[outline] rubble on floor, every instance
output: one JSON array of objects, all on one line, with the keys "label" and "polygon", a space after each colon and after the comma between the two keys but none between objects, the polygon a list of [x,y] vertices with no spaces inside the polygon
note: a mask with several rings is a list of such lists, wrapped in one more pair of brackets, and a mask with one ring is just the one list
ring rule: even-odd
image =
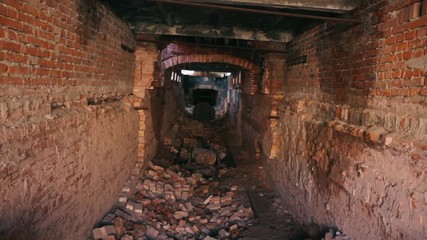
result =
[{"label": "rubble on floor", "polygon": [[[249,226],[253,217],[253,212],[245,191],[240,189],[235,185],[220,185],[218,178],[228,170],[226,165],[220,163],[227,156],[225,144],[217,133],[202,123],[189,119],[180,118],[177,125],[172,127],[171,133],[166,135],[162,147],[168,157],[159,156],[156,161],[165,163],[160,166],[150,162],[141,174],[142,164],[137,165],[126,187],[124,187],[119,197],[119,204],[115,209],[105,216],[98,228],[93,229],[93,238],[98,239],[228,239],[236,239],[242,230]],[[110,231],[114,226],[115,232]],[[173,165],[173,161],[180,164]]]},{"label": "rubble on floor", "polygon": [[[123,205],[111,213],[107,214],[102,222],[105,226],[93,230],[94,239],[205,239],[234,239],[238,237],[239,233],[250,225],[253,218],[253,212],[248,201],[244,202],[240,193],[234,185],[228,187],[220,186],[218,181],[205,179],[201,173],[205,168],[200,168],[192,172],[182,166],[174,165],[166,169],[156,165],[150,164],[136,186],[136,193],[128,199],[123,197],[119,199]],[[115,231],[110,231],[114,227]]]},{"label": "rubble on floor", "polygon": [[[234,163],[228,153],[225,142],[220,133],[226,133],[226,129],[220,129],[189,119],[180,118],[165,137],[153,162],[144,163],[138,162],[129,180],[122,189],[118,198],[118,203],[102,220],[93,231],[90,239],[127,240],[200,239],[204,240],[235,239],[307,239],[301,229],[292,216],[283,206],[280,199],[267,192],[262,172],[263,168],[257,164],[231,168]],[[333,233],[334,240],[350,240]],[[324,239],[330,240],[329,235]],[[305,236],[300,238],[294,236]]]},{"label": "rubble on floor", "polygon": [[324,240],[350,240],[352,239],[341,232],[339,231],[335,231],[332,229],[331,229],[325,234],[324,238],[321,239]]}]

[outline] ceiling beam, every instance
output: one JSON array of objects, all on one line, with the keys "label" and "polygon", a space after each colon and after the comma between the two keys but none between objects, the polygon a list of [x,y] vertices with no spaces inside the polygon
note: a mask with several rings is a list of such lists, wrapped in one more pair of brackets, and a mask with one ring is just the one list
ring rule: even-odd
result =
[{"label": "ceiling beam", "polygon": [[324,20],[334,21],[347,22],[351,22],[360,23],[361,21],[357,19],[353,19],[338,17],[331,17],[319,16],[310,14],[290,13],[277,11],[267,10],[262,10],[243,7],[227,6],[215,4],[204,3],[200,3],[192,1],[170,0],[148,0],[155,2],[168,3],[180,5],[203,7],[213,8],[225,10],[244,12],[250,13],[261,14],[280,16],[311,19]]},{"label": "ceiling beam", "polygon": [[180,36],[167,36],[166,39],[164,35],[162,41],[159,35],[146,34],[142,33],[135,34],[135,40],[142,42],[149,42],[165,44],[175,43],[176,44],[189,46],[202,47],[212,48],[229,49],[235,49],[251,51],[257,51],[263,53],[283,53],[287,52],[286,49],[286,45],[282,43],[278,42],[270,42],[254,41],[250,41],[250,46],[241,46],[234,44],[235,45],[229,44],[215,44],[203,43],[189,42],[184,39],[180,38]]},{"label": "ceiling beam", "polygon": [[292,32],[283,30],[281,31],[276,30],[267,32],[264,32],[260,30],[254,30],[235,27],[220,27],[202,24],[194,25],[177,25],[169,26],[166,24],[153,23],[142,21],[136,21],[131,24],[133,30],[136,34],[141,33],[147,34],[181,36],[206,37],[247,40],[260,41],[279,42],[286,43],[292,40],[293,36]]},{"label": "ceiling beam", "polygon": [[214,4],[237,5],[260,6],[268,7],[281,8],[285,8],[300,9],[322,11],[343,12],[350,11],[357,7],[361,0],[186,0],[187,2],[204,3]]}]

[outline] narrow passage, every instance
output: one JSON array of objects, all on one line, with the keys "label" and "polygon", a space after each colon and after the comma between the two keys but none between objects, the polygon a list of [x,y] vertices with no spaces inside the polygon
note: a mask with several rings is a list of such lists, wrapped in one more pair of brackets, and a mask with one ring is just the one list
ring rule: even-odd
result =
[{"label": "narrow passage", "polygon": [[[264,173],[261,161],[243,159],[239,149],[228,148],[226,139],[229,132],[223,121],[207,124],[182,116],[177,120],[160,145],[156,157],[141,171],[137,170],[120,193],[119,201],[93,230],[89,239],[153,240],[158,239],[254,239],[311,240],[309,230],[296,222],[290,212],[282,204],[280,200],[265,182]],[[344,236],[333,238],[337,240],[347,240]]]}]

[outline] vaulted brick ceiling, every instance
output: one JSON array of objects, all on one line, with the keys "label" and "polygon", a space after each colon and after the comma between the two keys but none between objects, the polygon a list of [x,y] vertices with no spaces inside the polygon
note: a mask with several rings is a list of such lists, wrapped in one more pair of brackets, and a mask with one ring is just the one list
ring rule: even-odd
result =
[{"label": "vaulted brick ceiling", "polygon": [[313,24],[320,23],[327,19],[337,21],[357,22],[357,19],[346,19],[346,13],[358,6],[358,0],[239,0],[187,0],[183,1],[173,0],[102,0],[108,5],[121,17],[130,23],[135,33],[139,34],[144,37],[154,36],[154,38],[180,36],[206,38],[237,39],[253,41],[284,42],[290,41],[295,34]]}]

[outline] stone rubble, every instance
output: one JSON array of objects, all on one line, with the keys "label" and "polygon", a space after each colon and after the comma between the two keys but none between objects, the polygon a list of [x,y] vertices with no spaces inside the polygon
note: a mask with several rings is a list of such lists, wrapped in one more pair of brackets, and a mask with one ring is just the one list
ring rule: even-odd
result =
[{"label": "stone rubble", "polygon": [[[179,165],[174,165],[168,168],[164,168],[150,163],[143,173],[144,177],[139,180],[135,187],[136,192],[132,195],[126,197],[122,194],[119,198],[120,207],[105,216],[102,222],[105,226],[93,229],[93,239],[100,239],[140,240],[151,239],[236,239],[241,231],[245,229],[251,224],[253,217],[253,212],[248,201],[242,202],[242,196],[235,197],[241,195],[236,186],[220,187],[219,182],[212,179],[206,179],[202,173],[205,168],[196,168],[193,172]],[[130,192],[130,189],[126,188],[121,193]],[[106,230],[107,226],[109,230],[114,229],[114,232]],[[194,167],[195,163],[190,165]]]},{"label": "stone rubble", "polygon": [[115,227],[112,225],[107,225],[102,227],[93,229],[93,233],[94,239],[104,239],[108,238],[109,235],[114,235],[116,232]]},{"label": "stone rubble", "polygon": [[217,161],[217,154],[213,151],[208,149],[200,148],[196,148],[193,150],[192,157],[196,163],[203,165],[209,165],[214,166]]},{"label": "stone rubble", "polygon": [[[129,180],[122,189],[118,197],[118,204],[107,214],[93,231],[91,239],[139,240],[194,239],[210,240],[227,239],[237,239],[247,236],[249,230],[242,232],[252,225],[257,223],[248,198],[248,190],[234,182],[224,183],[223,179],[231,176],[240,179],[247,179],[247,175],[238,173],[232,168],[227,168],[227,149],[218,137],[217,132],[209,130],[202,123],[191,121],[185,123],[182,119],[179,126],[174,126],[172,134],[167,135],[162,145],[165,156],[156,156],[154,165],[151,161],[145,164],[138,162]],[[292,215],[284,208],[280,198],[272,197],[269,203],[278,216],[285,216],[286,223],[291,223]],[[339,232],[331,232],[325,236],[324,240],[351,240]],[[251,186],[252,191],[257,187]]]},{"label": "stone rubble", "polygon": [[322,239],[323,240],[351,240],[351,238],[342,233],[343,232],[337,231],[332,230],[334,229],[329,229],[329,230]]}]

